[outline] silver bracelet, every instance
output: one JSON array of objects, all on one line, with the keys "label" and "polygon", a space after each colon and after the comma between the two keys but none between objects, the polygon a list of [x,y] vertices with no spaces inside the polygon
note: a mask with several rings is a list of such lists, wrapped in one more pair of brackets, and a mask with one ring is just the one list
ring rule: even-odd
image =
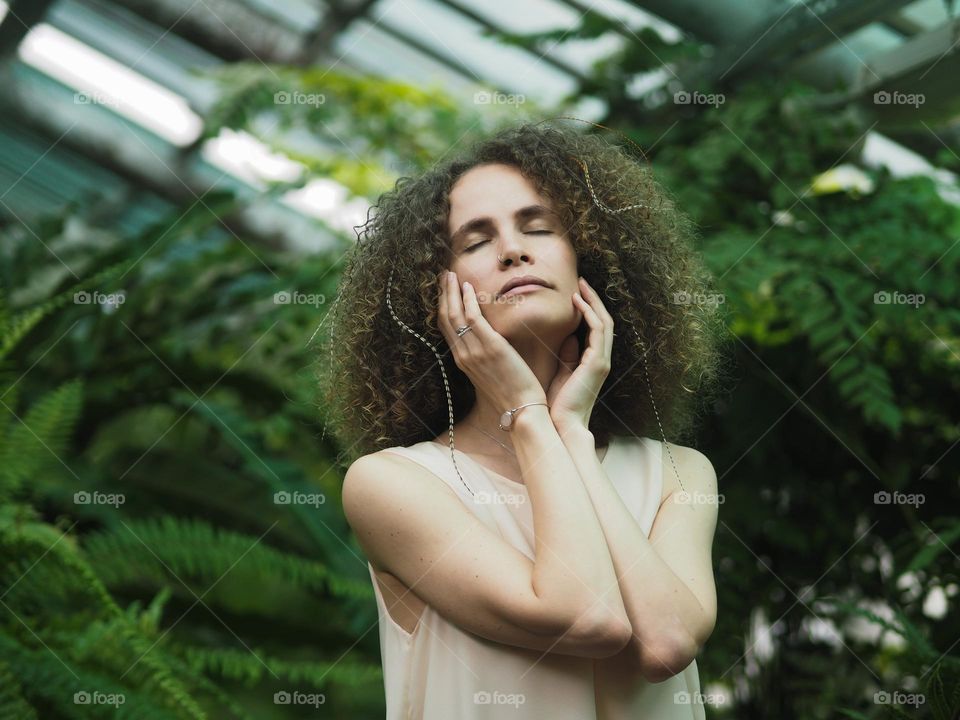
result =
[{"label": "silver bracelet", "polygon": [[508,431],[512,428],[513,420],[513,416],[522,408],[532,405],[546,405],[549,409],[549,405],[545,402],[530,402],[504,412],[501,416],[499,422],[499,429],[502,431]]}]

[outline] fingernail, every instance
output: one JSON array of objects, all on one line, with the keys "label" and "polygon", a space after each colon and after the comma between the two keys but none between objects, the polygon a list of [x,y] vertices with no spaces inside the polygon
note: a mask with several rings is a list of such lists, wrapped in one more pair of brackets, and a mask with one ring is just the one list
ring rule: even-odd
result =
[{"label": "fingernail", "polygon": [[463,284],[464,291],[471,287],[470,283],[468,281],[464,281]]}]

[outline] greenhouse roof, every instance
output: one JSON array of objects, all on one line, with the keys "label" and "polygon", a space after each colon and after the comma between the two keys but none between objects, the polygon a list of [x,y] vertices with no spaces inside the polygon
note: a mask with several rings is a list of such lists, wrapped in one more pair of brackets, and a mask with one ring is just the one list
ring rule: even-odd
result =
[{"label": "greenhouse roof", "polygon": [[[4,53],[5,110],[0,121],[0,213],[29,227],[30,219],[96,192],[117,198],[117,225],[134,230],[173,203],[200,202],[211,187],[225,187],[249,194],[248,231],[268,235],[279,230],[298,237],[312,214],[344,229],[362,215],[360,202],[343,215],[344,199],[336,187],[322,187],[285,204],[257,198],[262,178],[285,175],[285,159],[273,156],[252,137],[234,133],[197,143],[217,94],[216,86],[194,72],[242,60],[369,72],[423,86],[436,85],[464,101],[475,102],[479,92],[522,96],[550,108],[588,82],[593,63],[632,43],[644,43],[648,27],[669,44],[690,39],[709,47],[712,53],[692,72],[667,63],[630,81],[629,94],[639,105],[655,93],[700,84],[730,84],[770,72],[805,80],[837,104],[855,103],[885,90],[923,94],[928,100],[906,120],[895,105],[872,102],[883,137],[930,160],[941,150],[960,147],[958,93],[952,90],[960,61],[960,27],[953,0],[794,1],[788,0],[596,0],[328,0],[117,0],[0,0],[0,52]],[[611,24],[599,37],[526,45],[503,42],[502,35],[575,28],[589,11]],[[606,114],[604,99],[587,97],[574,109],[581,118],[598,119]],[[127,202],[130,191],[138,192],[138,202]]]}]

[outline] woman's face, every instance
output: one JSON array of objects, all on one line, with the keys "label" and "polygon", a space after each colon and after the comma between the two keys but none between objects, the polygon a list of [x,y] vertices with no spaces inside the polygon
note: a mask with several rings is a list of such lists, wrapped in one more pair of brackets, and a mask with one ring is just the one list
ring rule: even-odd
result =
[{"label": "woman's face", "polygon": [[[454,271],[460,284],[468,280],[475,290],[484,319],[503,336],[520,338],[532,331],[540,335],[569,335],[577,329],[583,316],[570,299],[579,290],[576,253],[549,201],[538,193],[534,185],[514,166],[492,163],[473,167],[459,178],[451,190],[448,224],[452,254],[450,270]],[[501,295],[501,289],[507,281],[525,274],[539,277],[546,285]]]}]

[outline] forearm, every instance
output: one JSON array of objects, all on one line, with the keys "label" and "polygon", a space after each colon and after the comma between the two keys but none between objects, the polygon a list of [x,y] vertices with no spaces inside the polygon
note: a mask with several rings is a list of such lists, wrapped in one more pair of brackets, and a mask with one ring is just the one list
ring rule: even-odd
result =
[{"label": "forearm", "polygon": [[558,432],[577,470],[599,521],[618,577],[621,596],[634,633],[630,641],[634,651],[633,655],[651,664],[668,666],[696,651],[703,640],[704,609],[694,594],[659,555],[622,500],[596,456],[593,434],[584,428],[562,429]]},{"label": "forearm", "polygon": [[534,590],[538,596],[566,604],[577,616],[625,626],[629,624],[614,567],[599,520],[593,511],[586,486],[575,469],[571,456],[544,406],[529,406],[514,418],[513,445],[532,506],[535,540]]}]

